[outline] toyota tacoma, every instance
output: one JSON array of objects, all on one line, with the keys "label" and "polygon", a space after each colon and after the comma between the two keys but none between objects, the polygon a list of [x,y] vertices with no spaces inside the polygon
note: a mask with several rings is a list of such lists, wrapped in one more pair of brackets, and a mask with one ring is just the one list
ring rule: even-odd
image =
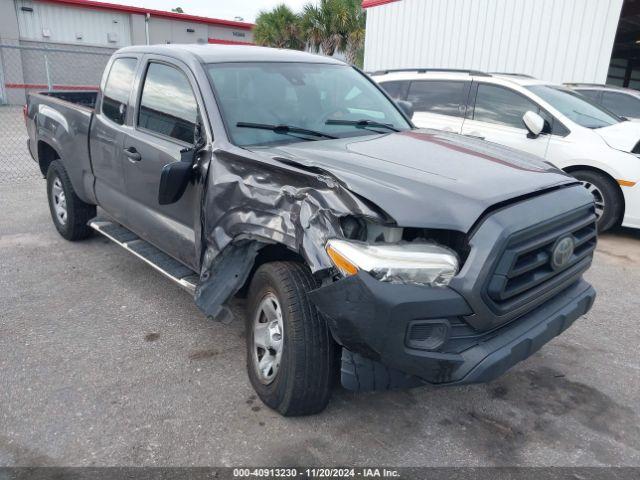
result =
[{"label": "toyota tacoma", "polygon": [[46,178],[48,201],[54,226],[66,240],[81,240],[97,230],[189,291],[204,314],[226,323],[234,318],[227,304],[234,296],[246,297],[247,368],[250,381],[263,403],[287,416],[320,412],[329,402],[334,378],[349,390],[362,391],[430,385],[456,385],[493,380],[559,334],[591,308],[596,292],[581,276],[590,266],[596,243],[596,217],[593,198],[575,179],[534,156],[474,138],[413,127],[410,104],[395,102],[361,71],[334,59],[301,52],[246,46],[167,45],[128,47],[117,51],[109,61],[98,91],[32,93],[25,108],[29,150]]}]

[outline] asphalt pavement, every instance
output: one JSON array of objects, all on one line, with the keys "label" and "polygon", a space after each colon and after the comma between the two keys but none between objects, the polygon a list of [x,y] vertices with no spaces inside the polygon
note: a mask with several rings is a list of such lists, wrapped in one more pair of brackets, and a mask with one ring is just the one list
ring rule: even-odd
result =
[{"label": "asphalt pavement", "polygon": [[209,466],[265,465],[510,466],[640,466],[640,232],[621,230],[602,236],[588,277],[599,295],[591,312],[531,357],[491,384],[449,388],[428,388],[354,395],[338,388],[327,410],[316,416],[284,419],[257,400],[245,374],[243,303],[234,302],[237,321],[225,326],[204,318],[187,293],[114,244],[98,236],[82,242],[68,243],[57,234],[49,217],[43,180],[0,183],[0,465],[102,466],[106,465]]}]

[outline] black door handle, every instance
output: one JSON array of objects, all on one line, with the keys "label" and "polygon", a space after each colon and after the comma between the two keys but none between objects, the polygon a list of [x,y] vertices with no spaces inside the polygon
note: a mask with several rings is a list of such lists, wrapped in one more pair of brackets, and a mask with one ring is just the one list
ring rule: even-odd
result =
[{"label": "black door handle", "polygon": [[138,153],[134,147],[130,147],[125,149],[124,148],[124,153],[128,158],[131,162],[136,162],[141,160],[141,155],[139,152]]}]

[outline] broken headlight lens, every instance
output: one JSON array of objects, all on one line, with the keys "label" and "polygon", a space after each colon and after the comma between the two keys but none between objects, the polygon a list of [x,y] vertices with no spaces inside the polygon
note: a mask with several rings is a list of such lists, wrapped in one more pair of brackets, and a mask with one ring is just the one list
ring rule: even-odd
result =
[{"label": "broken headlight lens", "polygon": [[370,244],[361,242],[332,239],[327,242],[326,251],[337,269],[346,276],[355,274],[360,270],[366,271],[379,280],[394,283],[439,286],[446,286],[457,273],[459,268],[459,262],[456,253],[448,248],[434,243],[416,242],[411,243],[377,244]]}]

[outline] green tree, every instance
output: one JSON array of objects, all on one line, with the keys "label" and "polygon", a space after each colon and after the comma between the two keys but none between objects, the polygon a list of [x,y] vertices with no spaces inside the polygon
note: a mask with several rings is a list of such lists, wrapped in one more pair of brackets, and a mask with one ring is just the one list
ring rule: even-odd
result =
[{"label": "green tree", "polygon": [[302,14],[297,14],[283,4],[276,7],[270,11],[264,11],[259,14],[254,31],[254,42],[259,45],[279,48],[300,49],[307,47],[312,50],[331,57],[336,52],[343,52],[348,63],[362,65],[366,23],[365,11],[361,8],[361,0],[320,0],[316,3],[310,2],[305,5]]},{"label": "green tree", "polygon": [[255,43],[259,45],[280,48],[296,49],[300,50],[305,48],[304,42],[301,37],[300,21],[300,17],[284,4],[282,4],[269,11],[263,11],[257,16],[253,33]]},{"label": "green tree", "polygon": [[352,64],[360,63],[364,44],[366,24],[365,12],[361,6],[361,0],[321,0],[317,4],[309,3],[304,7],[301,24],[304,38],[310,48],[316,51],[320,51],[326,55],[331,56],[337,51],[344,53],[347,61]]},{"label": "green tree", "polygon": [[334,54],[341,42],[340,31],[340,22],[339,15],[342,9],[341,0],[320,0],[319,4],[308,3],[304,6],[301,23],[303,35],[309,47],[317,52],[321,51],[324,55],[331,56]]},{"label": "green tree", "polygon": [[338,47],[339,51],[343,52],[348,63],[361,65],[362,61],[364,46],[366,26],[366,15],[364,10],[362,9],[360,0],[341,0],[337,17],[338,28],[340,39]]}]

